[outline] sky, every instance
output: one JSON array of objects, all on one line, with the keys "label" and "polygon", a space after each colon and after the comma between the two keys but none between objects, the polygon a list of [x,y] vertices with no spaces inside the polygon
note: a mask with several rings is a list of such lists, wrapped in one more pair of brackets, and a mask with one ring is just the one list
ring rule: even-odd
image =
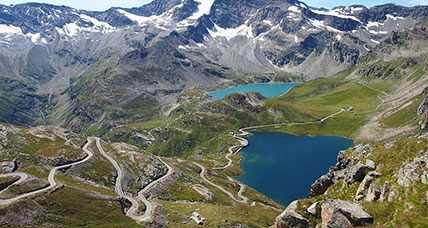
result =
[{"label": "sky", "polygon": [[64,5],[72,7],[77,9],[96,10],[100,11],[101,10],[106,10],[112,7],[120,6],[121,7],[132,7],[141,6],[151,1],[152,0],[0,0],[0,4],[7,5],[25,3],[30,2],[34,2],[47,3],[57,5]]},{"label": "sky", "polygon": [[[8,5],[13,4],[17,4],[29,2],[37,2],[48,3],[58,5],[65,5],[73,7],[73,8],[91,10],[105,10],[109,8],[114,6],[127,7],[132,7],[141,6],[151,1],[152,0],[0,0],[0,4]],[[428,5],[428,0],[303,0],[306,4],[316,7],[320,7],[331,8],[340,5],[361,4],[369,6],[377,5],[387,3],[393,3],[410,6],[417,5]]]}]

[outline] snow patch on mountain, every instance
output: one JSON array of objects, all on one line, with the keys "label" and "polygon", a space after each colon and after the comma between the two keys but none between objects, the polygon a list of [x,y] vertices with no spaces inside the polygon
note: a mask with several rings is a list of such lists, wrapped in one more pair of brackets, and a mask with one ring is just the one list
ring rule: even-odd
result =
[{"label": "snow patch on mountain", "polygon": [[380,44],[380,41],[374,40],[375,39],[370,39],[370,41],[376,44]]},{"label": "snow patch on mountain", "polygon": [[22,30],[21,29],[21,28],[13,26],[13,25],[0,24],[0,35],[5,35],[7,36],[15,34],[23,34]]},{"label": "snow patch on mountain", "polygon": [[393,21],[399,20],[403,20],[406,18],[402,17],[396,16],[389,14],[387,14],[386,17],[388,19],[395,20]]},{"label": "snow patch on mountain", "polygon": [[384,23],[376,22],[368,21],[370,22],[368,22],[366,27],[370,28],[375,27],[379,27],[384,25]]},{"label": "snow patch on mountain", "polygon": [[223,37],[227,39],[227,40],[231,40],[233,38],[240,36],[246,37],[250,39],[250,38],[254,38],[254,36],[252,32],[251,26],[247,26],[245,23],[235,28],[222,28],[215,24],[214,25],[214,29],[212,30],[208,30],[210,35],[212,38]]},{"label": "snow patch on mountain", "polygon": [[25,35],[32,41],[30,42],[32,42],[36,44],[48,44],[48,41],[43,37],[42,37],[40,33],[32,34],[34,33],[29,33]]},{"label": "snow patch on mountain", "polygon": [[94,18],[90,17],[86,15],[80,15],[81,19],[86,22],[90,22],[93,26],[88,27],[84,27],[78,24],[78,22],[70,23],[66,24],[61,28],[56,28],[57,32],[61,35],[63,35],[73,37],[83,32],[92,33],[108,33],[116,31],[116,28],[112,27],[108,23],[102,22]]},{"label": "snow patch on mountain", "polygon": [[215,0],[194,0],[199,3],[198,5],[198,9],[193,15],[188,18],[190,20],[196,20],[203,16],[204,15],[208,15],[210,12],[212,6]]},{"label": "snow patch on mountain", "polygon": [[133,21],[139,24],[139,25],[143,25],[149,22],[156,20],[159,16],[153,15],[155,16],[146,17],[133,14],[121,9],[116,10],[121,14],[123,15],[132,21]]},{"label": "snow patch on mountain", "polygon": [[364,10],[365,8],[361,6],[348,6],[344,7],[338,7],[332,10],[335,12],[342,15],[352,15],[359,12]]},{"label": "snow patch on mountain", "polygon": [[339,9],[329,11],[325,11],[312,9],[311,11],[317,14],[321,15],[332,16],[341,18],[346,19],[350,19],[358,22],[362,24],[361,20],[360,20],[356,17],[351,15],[343,14],[341,13]]},{"label": "snow patch on mountain", "polygon": [[160,15],[154,15],[147,17],[133,14],[121,9],[118,9],[117,11],[132,21],[136,22],[139,26],[148,26],[152,25],[158,28],[166,31],[173,21],[172,14],[176,7],[180,7],[183,5],[179,5],[164,13]]},{"label": "snow patch on mountain", "polygon": [[309,19],[310,24],[315,27],[319,29],[331,31],[330,32],[340,33],[344,33],[344,31],[339,30],[328,25],[326,25],[324,21],[313,19]]},{"label": "snow patch on mountain", "polygon": [[193,13],[193,14],[184,20],[178,23],[177,26],[179,29],[183,29],[187,28],[187,27],[195,24],[199,18],[205,15],[209,15],[210,11],[215,0],[195,0],[198,4],[198,10]]},{"label": "snow patch on mountain", "polygon": [[81,28],[75,23],[71,23],[64,25],[62,29],[62,32],[59,33],[62,34],[70,36],[76,36],[81,30]]},{"label": "snow patch on mountain", "polygon": [[295,6],[290,6],[288,9],[288,11],[296,13],[301,13],[301,9],[299,7]]},{"label": "snow patch on mountain", "polygon": [[103,32],[103,33],[110,32],[115,30],[116,29],[109,24],[105,22],[99,21],[98,19],[88,16],[89,15],[79,14],[80,18],[85,21],[88,22],[92,23],[94,25],[93,27],[96,31]]}]

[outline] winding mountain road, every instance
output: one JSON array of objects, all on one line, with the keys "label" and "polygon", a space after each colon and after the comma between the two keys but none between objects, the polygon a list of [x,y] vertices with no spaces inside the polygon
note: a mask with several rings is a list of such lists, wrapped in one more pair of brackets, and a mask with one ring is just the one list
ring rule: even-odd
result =
[{"label": "winding mountain road", "polygon": [[244,190],[245,192],[246,187],[247,186],[238,181],[228,176],[228,180],[237,184],[240,186],[240,189],[237,194],[239,198],[240,198],[242,202],[248,203],[249,201],[249,199],[245,196],[243,194]]},{"label": "winding mountain road", "polygon": [[[167,174],[149,184],[137,194],[139,195],[135,198],[130,194],[123,191],[122,182],[124,178],[124,172],[118,162],[105,152],[101,144],[101,139],[97,137],[88,137],[87,142],[82,149],[88,155],[81,160],[52,168],[49,173],[48,178],[49,185],[43,188],[19,195],[9,199],[0,199],[0,206],[12,204],[22,199],[27,198],[50,191],[56,188],[60,184],[56,182],[55,177],[58,171],[82,164],[91,159],[95,155],[88,148],[91,143],[95,141],[97,148],[102,156],[108,160],[113,165],[117,172],[117,176],[115,186],[115,192],[121,197],[126,199],[131,203],[131,207],[127,210],[126,215],[134,220],[138,222],[152,222],[154,208],[153,203],[148,200],[144,195],[146,193],[155,186],[170,177],[174,172],[173,168],[160,158],[158,158],[168,169]],[[15,173],[1,174],[0,177],[19,177],[19,179],[8,186],[0,192],[1,193],[5,191],[12,186],[21,184],[29,178],[28,174],[20,172],[13,172]],[[144,204],[146,209],[144,214],[140,215],[139,213],[140,205],[140,201]]]},{"label": "winding mountain road", "polygon": [[[9,199],[4,199],[0,200],[0,205],[9,205],[14,203],[22,199],[34,196],[55,189],[58,185],[58,184],[55,179],[56,173],[60,170],[66,169],[75,166],[79,165],[86,162],[93,157],[93,153],[88,149],[88,147],[94,140],[94,138],[90,137],[89,137],[87,141],[87,142],[83,148],[83,150],[87,155],[84,159],[68,164],[63,165],[52,168],[49,173],[48,178],[49,185],[46,187],[26,193],[17,196]],[[0,177],[11,176],[19,176],[21,177],[19,181],[21,183],[26,180],[22,178],[26,178],[27,174],[21,173],[13,173],[9,174],[6,174],[0,175]],[[17,185],[18,183],[16,182],[11,185]]]},{"label": "winding mountain road", "polygon": [[0,175],[1,178],[15,177],[19,177],[20,178],[2,190],[1,189],[0,194],[4,192],[10,188],[11,186],[23,184],[22,183],[29,178],[29,175],[25,173],[19,172],[16,172],[12,173],[4,174]]},{"label": "winding mountain road", "polygon": [[[200,177],[206,182],[212,186],[218,189],[227,195],[233,200],[239,203],[248,203],[248,199],[243,198],[239,199],[238,199],[231,193],[222,187],[214,183],[206,178],[207,169],[203,166],[196,162],[193,162],[193,165],[194,164],[200,168]],[[242,196],[242,192],[244,191],[240,191]]]},{"label": "winding mountain road", "polygon": [[[146,198],[144,194],[150,190],[151,188],[160,183],[164,180],[168,178],[172,175],[174,171],[172,167],[170,166],[160,158],[158,158],[168,169],[168,173],[156,180],[152,182],[139,192],[137,197],[134,198],[132,195],[123,191],[122,182],[124,177],[124,173],[121,167],[118,162],[105,152],[102,146],[99,138],[95,138],[97,148],[103,157],[105,157],[114,167],[116,169],[117,175],[115,186],[115,191],[120,197],[125,199],[131,202],[131,207],[127,210],[126,215],[132,219],[139,223],[146,222],[151,222],[153,219],[154,204]],[[139,212],[140,206],[141,201],[145,206],[145,212],[141,215]]]}]

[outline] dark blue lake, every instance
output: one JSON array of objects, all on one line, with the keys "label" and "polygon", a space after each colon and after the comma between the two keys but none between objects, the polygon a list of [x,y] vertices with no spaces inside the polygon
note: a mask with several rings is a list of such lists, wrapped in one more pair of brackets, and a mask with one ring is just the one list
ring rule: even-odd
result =
[{"label": "dark blue lake", "polygon": [[212,97],[217,100],[221,100],[230,94],[239,93],[259,92],[261,94],[266,97],[272,97],[279,96],[286,93],[298,84],[296,83],[254,83],[250,84],[245,84],[218,90],[208,92],[208,95]]},{"label": "dark blue lake", "polygon": [[282,205],[286,206],[293,200],[307,196],[309,192],[310,186],[316,179],[327,172],[329,167],[335,164],[338,153],[342,150],[349,148],[353,144],[352,140],[345,138],[329,136],[318,136],[314,137],[306,136],[298,136],[280,133],[255,133],[249,137],[249,146],[243,149],[241,153],[243,157],[241,164],[243,172],[237,179],[260,192],[271,198]]}]

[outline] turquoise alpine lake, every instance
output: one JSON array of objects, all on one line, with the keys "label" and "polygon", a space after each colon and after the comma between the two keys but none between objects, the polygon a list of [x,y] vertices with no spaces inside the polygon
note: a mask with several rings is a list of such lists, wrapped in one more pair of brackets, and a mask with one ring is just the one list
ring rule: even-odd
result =
[{"label": "turquoise alpine lake", "polygon": [[251,84],[247,84],[239,85],[223,89],[216,90],[214,91],[208,92],[208,95],[212,97],[216,100],[222,100],[227,96],[231,94],[238,93],[244,93],[257,92],[268,98],[282,95],[282,94],[286,93],[299,83],[253,83]]},{"label": "turquoise alpine lake", "polygon": [[311,184],[318,178],[326,173],[330,167],[336,163],[336,158],[339,152],[348,148],[354,144],[352,140],[346,138],[329,136],[297,136],[288,134],[263,132],[252,134],[248,139],[249,145],[240,152],[243,157],[241,161],[241,167],[243,174],[236,179],[264,194],[280,204],[286,206],[291,202],[296,199],[308,196]]}]

